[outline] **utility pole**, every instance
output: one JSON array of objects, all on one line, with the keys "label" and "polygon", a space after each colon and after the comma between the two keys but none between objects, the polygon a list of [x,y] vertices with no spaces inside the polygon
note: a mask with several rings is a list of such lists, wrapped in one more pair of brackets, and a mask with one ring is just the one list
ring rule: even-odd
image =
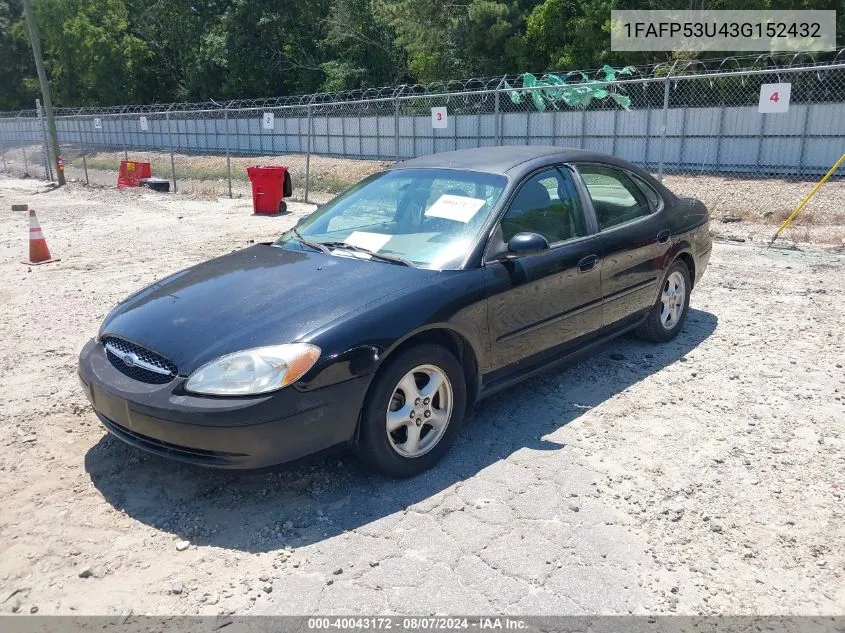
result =
[{"label": "utility pole", "polygon": [[34,58],[39,79],[50,136],[56,161],[56,172],[59,187],[65,185],[64,171],[61,157],[57,131],[53,110],[51,95],[43,63],[39,32],[31,0],[23,0],[24,13],[28,27]]}]

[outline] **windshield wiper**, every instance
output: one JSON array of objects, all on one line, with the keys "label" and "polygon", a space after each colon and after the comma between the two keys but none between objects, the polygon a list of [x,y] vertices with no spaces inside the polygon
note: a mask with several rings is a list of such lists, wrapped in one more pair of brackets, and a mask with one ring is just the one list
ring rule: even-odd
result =
[{"label": "windshield wiper", "polygon": [[330,242],[321,242],[321,245],[330,248],[345,249],[366,254],[376,259],[413,268],[413,264],[407,260],[398,256],[390,255],[369,250],[365,248],[340,241],[334,241]]},{"label": "windshield wiper", "polygon": [[325,254],[330,255],[330,250],[326,246],[321,243],[312,241],[305,238],[300,234],[296,228],[293,228],[292,231],[295,237],[300,243],[313,249],[324,253]]}]

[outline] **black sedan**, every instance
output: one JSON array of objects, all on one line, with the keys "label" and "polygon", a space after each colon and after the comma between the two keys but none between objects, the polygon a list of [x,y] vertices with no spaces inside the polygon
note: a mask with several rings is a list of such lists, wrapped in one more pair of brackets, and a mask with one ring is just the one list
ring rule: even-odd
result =
[{"label": "black sedan", "polygon": [[707,266],[711,250],[708,211],[699,200],[679,198],[639,167],[608,155],[558,147],[510,146],[443,153],[408,161],[363,180],[303,220],[273,243],[258,244],[176,273],[127,298],[108,315],[99,332],[80,352],[79,375],[97,416],[114,436],[145,451],[198,464],[228,468],[250,468],[277,464],[341,446],[351,446],[363,461],[394,476],[409,476],[429,468],[441,458],[455,438],[468,408],[483,398],[630,330],[651,341],[671,340],[683,326],[691,291]]}]

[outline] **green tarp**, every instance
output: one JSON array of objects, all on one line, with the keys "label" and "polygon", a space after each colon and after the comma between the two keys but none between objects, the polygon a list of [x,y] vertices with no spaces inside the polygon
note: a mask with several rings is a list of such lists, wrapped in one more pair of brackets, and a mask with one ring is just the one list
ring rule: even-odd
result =
[{"label": "green tarp", "polygon": [[538,111],[545,111],[548,107],[559,108],[561,102],[572,108],[585,109],[593,99],[611,99],[626,110],[630,108],[630,98],[610,91],[604,82],[614,82],[618,76],[631,75],[636,69],[631,66],[616,70],[606,64],[601,70],[604,74],[603,80],[591,80],[582,72],[570,73],[565,77],[580,76],[581,83],[566,83],[565,79],[553,74],[547,74],[538,79],[535,75],[528,73],[521,75],[522,88],[534,88],[529,90],[513,89],[505,80],[504,85],[513,103],[521,104],[524,96],[529,96]]}]

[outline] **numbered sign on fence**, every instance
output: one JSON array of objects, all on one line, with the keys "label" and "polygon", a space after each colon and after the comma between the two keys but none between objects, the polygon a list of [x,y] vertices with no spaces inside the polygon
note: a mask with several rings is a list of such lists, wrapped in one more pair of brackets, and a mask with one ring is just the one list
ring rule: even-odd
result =
[{"label": "numbered sign on fence", "polygon": [[94,125],[95,129],[102,129],[102,122],[100,118],[94,118]]},{"label": "numbered sign on fence", "polygon": [[448,113],[446,107],[431,107],[431,113],[432,127],[435,129],[446,129],[448,126]]},{"label": "numbered sign on fence", "polygon": [[763,113],[784,113],[788,112],[791,92],[791,83],[778,83],[774,84],[761,84],[758,112]]},{"label": "numbered sign on fence", "polygon": [[146,117],[147,116],[141,116],[139,122],[140,120],[140,128],[143,132],[148,130],[148,121]]},{"label": "numbered sign on fence", "polygon": [[274,113],[270,112],[265,112],[262,119],[263,125],[263,129],[268,130],[274,130]]}]

